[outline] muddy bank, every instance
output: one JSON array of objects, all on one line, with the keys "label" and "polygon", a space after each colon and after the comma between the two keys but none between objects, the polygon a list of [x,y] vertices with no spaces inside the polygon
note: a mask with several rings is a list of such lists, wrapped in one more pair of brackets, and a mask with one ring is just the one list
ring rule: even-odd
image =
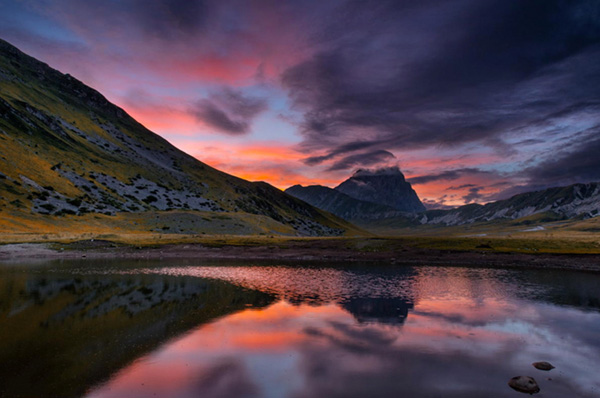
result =
[{"label": "muddy bank", "polygon": [[190,259],[207,260],[211,259],[246,260],[267,260],[323,262],[370,262],[415,265],[430,265],[488,267],[516,267],[582,270],[592,272],[600,272],[600,254],[541,254],[501,253],[485,251],[453,251],[404,247],[398,250],[372,251],[361,251],[354,248],[336,247],[330,244],[290,245],[283,247],[275,245],[265,245],[247,246],[225,245],[213,247],[198,243],[176,244],[148,247],[125,245],[107,241],[82,241],[69,244],[28,243],[0,245],[0,262],[18,262],[39,261],[55,259],[79,259],[83,258],[94,259],[114,258],[133,259]]}]

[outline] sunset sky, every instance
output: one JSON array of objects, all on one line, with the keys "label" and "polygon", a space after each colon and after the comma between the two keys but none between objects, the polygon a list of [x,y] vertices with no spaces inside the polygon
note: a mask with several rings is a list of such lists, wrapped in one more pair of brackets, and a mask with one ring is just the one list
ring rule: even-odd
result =
[{"label": "sunset sky", "polygon": [[151,130],[198,159],[224,171],[251,180],[263,180],[283,189],[295,184],[321,184],[334,187],[358,169],[398,165],[427,206],[436,207],[494,200],[532,189],[600,180],[600,1],[506,0],[431,0],[323,1],[246,0],[235,1],[157,0],[1,0],[0,5],[0,37],[64,73],[69,73],[96,89]]}]

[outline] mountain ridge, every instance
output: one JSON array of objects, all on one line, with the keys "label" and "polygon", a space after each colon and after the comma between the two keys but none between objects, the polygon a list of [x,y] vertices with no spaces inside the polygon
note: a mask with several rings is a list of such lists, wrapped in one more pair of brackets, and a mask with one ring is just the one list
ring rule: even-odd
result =
[{"label": "mountain ridge", "polygon": [[476,204],[471,204],[448,210],[432,210],[425,212],[419,220],[419,224],[443,224],[448,226],[470,224],[477,222],[486,222],[496,220],[515,220],[541,214],[547,213],[548,220],[583,218],[592,218],[600,215],[600,183],[578,183],[563,187],[556,187],[514,195],[510,198],[482,205]]}]

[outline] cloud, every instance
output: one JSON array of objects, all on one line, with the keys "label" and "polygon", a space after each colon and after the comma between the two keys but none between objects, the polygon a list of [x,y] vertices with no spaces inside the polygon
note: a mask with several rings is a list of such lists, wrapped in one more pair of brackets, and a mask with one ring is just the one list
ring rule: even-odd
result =
[{"label": "cloud", "polygon": [[332,164],[327,170],[331,171],[342,170],[346,170],[364,166],[380,165],[383,163],[392,162],[395,160],[395,156],[390,152],[383,150],[375,150],[377,151],[365,152],[346,156]]},{"label": "cloud", "polygon": [[[288,91],[296,110],[303,113],[302,133],[304,137],[304,148],[321,150],[324,154],[308,159],[316,164],[336,158],[361,136],[360,144],[374,150],[411,150],[428,147],[451,148],[473,144],[487,146],[506,156],[516,155],[521,147],[507,142],[518,132],[547,118],[563,119],[594,106],[600,96],[595,88],[600,82],[600,70],[594,66],[600,63],[600,29],[596,19],[600,8],[595,1],[572,3],[556,1],[533,1],[525,3],[497,1],[493,2],[465,1],[450,4],[446,2],[381,2],[375,7],[364,7],[359,3],[344,3],[338,13],[344,17],[333,21],[315,36],[321,41],[315,54],[284,71],[281,82]],[[540,129],[522,145],[534,143],[542,138],[547,129]],[[572,134],[578,127],[573,124],[565,134]]]},{"label": "cloud", "polygon": [[600,138],[600,124],[585,131],[585,134],[580,134],[561,141],[562,149],[551,150],[543,156],[541,161],[520,171],[517,176],[524,183],[518,184],[502,184],[508,187],[493,195],[488,199],[493,200],[506,199],[521,193],[542,190],[552,187],[571,185],[577,183],[600,182]]},{"label": "cloud", "polygon": [[202,32],[209,22],[213,8],[209,7],[208,2],[203,0],[134,0],[121,5],[128,12],[131,19],[136,20],[147,35],[171,40],[177,38],[177,36],[186,36],[195,35]]},{"label": "cloud", "polygon": [[479,192],[484,188],[482,187],[470,187],[467,194],[461,198],[463,199],[465,204],[476,202],[480,202],[478,201],[485,197]]},{"label": "cloud", "polygon": [[[221,139],[248,134],[256,117],[264,111],[271,116],[264,100],[248,93],[260,84],[274,112],[283,115],[296,130],[286,137],[300,153],[286,169],[329,180],[349,175],[356,167],[377,167],[399,162],[430,201],[440,199],[450,184],[463,186],[448,203],[474,198],[466,184],[482,186],[480,201],[504,187],[488,185],[502,179],[512,185],[503,192],[599,179],[593,150],[598,147],[592,131],[600,122],[600,3],[595,0],[568,1],[556,0],[503,1],[385,0],[370,2],[335,0],[325,2],[297,1],[132,0],[119,2],[95,0],[6,0],[0,6],[0,35],[34,56],[96,88],[165,137],[218,134]],[[127,102],[127,93],[146,89],[160,105]],[[489,175],[458,171],[467,168],[491,171]],[[198,93],[212,93],[198,101]],[[495,181],[484,182],[486,175]]]},{"label": "cloud", "polygon": [[192,112],[198,119],[221,132],[232,135],[240,135],[248,133],[253,119],[267,109],[267,103],[265,99],[256,97],[246,96],[238,91],[226,87],[212,94],[207,98],[199,100]]},{"label": "cloud", "polygon": [[447,195],[444,195],[437,199],[437,200],[425,198],[421,200],[423,204],[426,208],[428,210],[446,210],[454,208],[456,206],[451,206],[446,204]]},{"label": "cloud", "polygon": [[[589,141],[585,141],[578,144],[572,150],[568,150],[554,154],[554,156],[538,165],[525,171],[532,183],[550,185],[557,185],[570,184],[579,182],[600,181],[600,138],[596,138]],[[595,133],[596,137],[600,134],[600,125]]]},{"label": "cloud", "polygon": [[372,142],[364,141],[353,141],[340,146],[334,150],[329,152],[325,155],[313,156],[309,157],[304,160],[304,163],[308,165],[317,165],[322,163],[326,161],[347,153],[356,151],[366,149],[374,145]]},{"label": "cloud", "polygon": [[450,190],[460,190],[468,188],[471,188],[477,186],[474,184],[462,184],[464,185],[456,186],[451,186],[446,189]]},{"label": "cloud", "polygon": [[[488,171],[484,171],[476,168],[463,168],[459,169],[449,170],[443,172],[434,174],[414,177],[407,180],[413,185],[425,184],[437,181],[448,181],[455,180],[467,175],[473,176],[474,175],[488,175],[493,173]],[[464,188],[469,187],[469,183],[461,186],[455,189],[460,189]]]}]

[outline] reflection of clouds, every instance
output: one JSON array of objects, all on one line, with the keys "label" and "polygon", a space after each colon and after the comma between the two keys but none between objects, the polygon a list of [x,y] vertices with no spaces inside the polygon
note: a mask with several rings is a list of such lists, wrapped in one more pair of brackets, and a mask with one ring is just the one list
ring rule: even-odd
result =
[{"label": "reflection of clouds", "polygon": [[468,306],[461,306],[460,300],[454,303],[449,300],[441,306],[437,302],[422,301],[403,329],[403,338],[396,341],[404,348],[428,350],[442,354],[451,351],[476,358],[498,358],[514,371],[518,369],[526,374],[530,374],[532,370],[530,363],[540,359],[547,360],[556,365],[559,370],[549,375],[571,389],[576,383],[588,390],[593,387],[600,388],[600,382],[597,378],[596,358],[600,357],[600,347],[597,338],[600,332],[600,316],[596,313],[586,313],[573,309],[526,301],[510,301],[486,300],[482,311],[474,311]]},{"label": "reflection of clouds", "polygon": [[229,359],[213,366],[201,375],[199,375],[190,392],[190,396],[221,397],[247,397],[249,398],[259,396],[257,388],[250,378],[248,373],[242,364],[233,359]]},{"label": "reflection of clouds", "polygon": [[[129,394],[129,390],[151,392],[156,390],[139,387],[146,379],[164,387],[163,396],[187,397],[192,391],[204,397],[254,396],[267,397],[431,397],[514,397],[514,392],[506,386],[507,379],[518,374],[529,374],[537,378],[545,397],[595,397],[592,388],[600,388],[596,375],[595,360],[600,355],[598,342],[589,338],[600,329],[600,315],[595,313],[583,314],[576,310],[532,302],[485,300],[477,304],[479,311],[471,315],[471,308],[459,297],[456,302],[445,299],[442,306],[437,300],[423,300],[402,327],[387,323],[360,323],[341,306],[331,304],[323,306],[295,305],[282,301],[262,310],[249,309],[204,326],[137,363],[95,393],[93,397],[139,396]],[[535,360],[548,360],[558,367],[550,373],[542,373],[529,365]],[[185,371],[176,370],[179,377],[171,378],[169,369],[179,369],[185,363]],[[445,311],[452,311],[454,315],[442,316]]]},{"label": "reflection of clouds", "polygon": [[[598,355],[598,341],[591,346],[579,339],[548,344],[586,325],[587,321],[582,324],[565,322],[548,314],[548,308],[559,316],[563,308],[531,304],[526,306],[527,317],[522,320],[512,306],[503,307],[505,311],[494,308],[489,322],[462,323],[466,316],[446,317],[423,315],[409,317],[402,329],[381,325],[332,324],[328,333],[321,331],[320,336],[329,336],[327,349],[311,346],[304,350],[301,372],[316,376],[298,397],[325,396],[329,397],[400,396],[448,397],[515,396],[504,386],[510,375],[522,373],[536,375],[543,386],[542,391],[547,397],[594,396],[591,389],[600,387],[596,374],[595,362]],[[549,360],[557,366],[558,371],[546,374],[533,369],[530,363],[539,358]],[[509,323],[520,323],[522,328],[498,328]],[[600,319],[596,313],[590,320],[598,327]],[[535,319],[530,319],[531,313],[537,313]],[[549,376],[553,378],[552,383],[544,379]]]},{"label": "reflection of clouds", "polygon": [[233,358],[222,358],[214,362],[201,367],[190,367],[180,362],[167,361],[160,367],[147,366],[135,364],[112,380],[105,388],[100,388],[92,393],[87,397],[109,397],[146,398],[150,396],[171,397],[217,397],[222,398],[233,397],[257,397],[261,396],[244,363]]},{"label": "reflection of clouds", "polygon": [[[288,389],[305,385],[304,375],[297,373],[297,363],[302,353],[300,348],[310,336],[303,331],[307,318],[313,327],[323,330],[332,319],[352,322],[352,318],[335,306],[294,306],[284,302],[279,302],[263,310],[250,309],[203,326],[184,337],[164,346],[159,350],[122,371],[109,382],[92,393],[91,398],[124,397],[131,398],[152,396],[156,392],[158,396],[179,397],[221,397],[284,396]],[[234,386],[226,387],[231,382]]]},{"label": "reflection of clouds", "polygon": [[[138,368],[125,370],[93,397],[112,397],[107,392],[119,385],[125,397],[130,385],[137,392],[141,380],[151,379],[165,388],[163,396],[183,397],[191,391],[203,396],[249,396],[282,397],[363,397],[367,396],[450,397],[515,397],[506,382],[518,373],[537,377],[545,397],[597,397],[600,390],[595,361],[600,355],[600,313],[579,310],[577,303],[595,301],[597,293],[587,288],[583,302],[573,287],[593,284],[597,278],[573,273],[547,274],[539,271],[454,268],[376,268],[371,270],[270,267],[179,267],[143,270],[148,273],[194,276],[221,279],[246,287],[272,293],[286,299],[264,309],[249,309],[203,326],[137,363]],[[530,365],[536,360],[548,360],[558,367],[550,373],[541,373]],[[185,377],[169,378],[169,370],[185,363]],[[392,321],[400,317],[404,323]]]}]

